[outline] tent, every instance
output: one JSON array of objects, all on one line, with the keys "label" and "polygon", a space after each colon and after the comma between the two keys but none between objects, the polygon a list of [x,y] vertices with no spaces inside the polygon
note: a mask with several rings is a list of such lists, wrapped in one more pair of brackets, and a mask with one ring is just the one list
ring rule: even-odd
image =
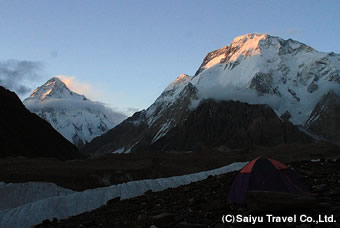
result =
[{"label": "tent", "polygon": [[307,188],[304,184],[300,182],[296,174],[286,165],[278,161],[265,157],[261,156],[251,161],[244,166],[240,171],[234,180],[228,197],[228,202],[234,203],[245,204],[246,202],[246,193],[254,191],[260,192],[289,193],[301,193],[307,195],[311,195]]}]

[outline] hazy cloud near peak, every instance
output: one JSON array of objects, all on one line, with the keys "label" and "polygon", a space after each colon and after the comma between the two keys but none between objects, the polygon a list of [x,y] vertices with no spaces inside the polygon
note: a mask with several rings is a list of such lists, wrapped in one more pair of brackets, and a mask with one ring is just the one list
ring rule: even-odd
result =
[{"label": "hazy cloud near peak", "polygon": [[[113,98],[112,100],[114,101],[114,97],[112,94],[105,85],[101,84],[91,84],[85,81],[79,80],[76,76],[62,75],[56,75],[56,77],[60,79],[70,90],[79,94],[84,95],[89,99],[93,101],[104,100],[108,98]],[[114,111],[115,112],[124,114],[129,116],[140,110],[132,107],[125,108],[121,108],[119,111],[114,109],[115,105],[113,104],[108,105],[109,102],[105,101],[107,102],[98,102],[109,108],[113,109]]]},{"label": "hazy cloud near peak", "polygon": [[107,118],[113,123],[118,124],[127,117],[125,114],[115,109],[110,107],[103,103],[86,100],[60,99],[56,99],[50,98],[42,102],[28,99],[24,101],[25,106],[31,111],[37,113],[41,111],[44,111],[52,109],[65,112],[73,112],[78,111],[87,110],[93,113],[98,113],[100,112],[106,115]]},{"label": "hazy cloud near peak", "polygon": [[110,121],[116,125],[122,121],[127,118],[126,113],[122,112],[111,106],[102,102],[94,101],[100,93],[100,90],[95,88],[90,84],[77,79],[75,76],[57,75],[56,77],[58,78],[72,91],[85,96],[91,100],[82,100],[51,98],[43,101],[39,101],[28,99],[24,101],[25,106],[31,111],[37,113],[41,111],[52,109],[57,110],[64,112],[74,112],[81,111],[86,109],[92,113],[96,113],[100,112],[104,114]]},{"label": "hazy cloud near peak", "polygon": [[141,110],[136,108],[130,107],[129,106],[126,110],[127,113],[132,115],[136,112],[141,111]]},{"label": "hazy cloud near peak", "polygon": [[92,100],[98,100],[101,95],[102,95],[102,91],[99,89],[94,88],[91,84],[78,80],[75,76],[61,75],[57,75],[56,77],[60,79],[70,90],[79,94],[84,95],[88,98]]},{"label": "hazy cloud near peak", "polygon": [[282,36],[287,37],[285,36],[292,37],[297,37],[303,34],[303,30],[296,28],[287,28],[287,29],[280,32],[279,35],[280,36]]},{"label": "hazy cloud near peak", "polygon": [[40,62],[21,60],[8,60],[6,61],[0,61],[0,84],[6,88],[15,92],[19,95],[24,95],[32,91],[30,83],[39,79],[40,77],[40,72],[42,64]]},{"label": "hazy cloud near peak", "polygon": [[270,94],[259,95],[254,89],[238,87],[237,86],[229,85],[225,87],[222,87],[218,85],[213,85],[209,87],[200,88],[198,94],[198,99],[192,101],[190,108],[194,109],[198,106],[200,101],[205,99],[226,100],[226,101],[230,100],[244,102],[251,104],[267,104],[276,110],[279,110],[282,100],[278,96]]}]

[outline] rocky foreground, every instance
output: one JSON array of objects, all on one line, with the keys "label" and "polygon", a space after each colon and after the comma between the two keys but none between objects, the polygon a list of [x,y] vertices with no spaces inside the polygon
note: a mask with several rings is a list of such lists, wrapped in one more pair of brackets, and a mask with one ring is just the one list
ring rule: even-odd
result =
[{"label": "rocky foreground", "polygon": [[[228,223],[222,224],[222,215],[234,215],[241,214],[245,216],[253,216],[260,215],[265,216],[266,213],[262,213],[256,212],[245,206],[239,206],[228,204],[226,201],[233,179],[238,172],[234,172],[214,177],[211,177],[203,181],[194,183],[174,189],[170,189],[160,192],[148,192],[142,196],[131,199],[121,201],[117,198],[110,201],[105,205],[93,211],[89,212],[63,220],[54,219],[52,222],[47,220],[41,224],[36,226],[37,228],[62,227],[66,228],[75,227],[249,227],[252,223]],[[315,208],[306,208],[299,211],[276,211],[277,208],[268,208],[268,213],[276,215],[290,215],[297,214],[297,219],[302,213],[317,219],[320,214],[329,216],[333,215],[336,222],[330,223],[303,223],[299,221],[291,223],[284,222],[278,223],[271,223],[269,227],[340,227],[340,160],[333,159],[327,160],[321,160],[293,162],[289,166],[296,171],[304,183],[309,186],[313,193],[315,193],[318,200],[318,206]],[[269,224],[256,223],[258,227],[267,226]]]}]

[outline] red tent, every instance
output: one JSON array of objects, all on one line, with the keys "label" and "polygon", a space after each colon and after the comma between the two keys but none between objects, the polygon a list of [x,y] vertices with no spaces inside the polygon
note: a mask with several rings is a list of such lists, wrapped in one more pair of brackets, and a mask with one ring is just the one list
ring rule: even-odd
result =
[{"label": "red tent", "polygon": [[305,185],[300,181],[295,173],[286,165],[276,160],[261,156],[251,161],[242,168],[234,180],[228,197],[228,202],[236,203],[245,204],[246,196],[247,191],[262,191],[275,192],[298,193],[306,194],[311,195],[311,194]]}]

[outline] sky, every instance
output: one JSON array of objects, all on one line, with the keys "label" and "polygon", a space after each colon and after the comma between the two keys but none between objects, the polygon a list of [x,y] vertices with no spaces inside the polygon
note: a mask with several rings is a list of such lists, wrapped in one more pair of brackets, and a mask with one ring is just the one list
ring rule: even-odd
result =
[{"label": "sky", "polygon": [[230,44],[234,37],[248,33],[265,33],[286,39],[291,38],[307,44],[319,51],[340,53],[340,0],[286,0],[282,1],[226,0],[144,0],[97,0],[0,0],[0,73],[8,78],[0,78],[0,85],[6,83],[17,92],[22,99],[26,97],[36,88],[54,76],[60,75],[71,80],[74,89],[94,100],[105,103],[115,109],[130,114],[137,110],[144,109],[151,105],[166,87],[182,73],[193,75],[199,67],[207,53]]}]

